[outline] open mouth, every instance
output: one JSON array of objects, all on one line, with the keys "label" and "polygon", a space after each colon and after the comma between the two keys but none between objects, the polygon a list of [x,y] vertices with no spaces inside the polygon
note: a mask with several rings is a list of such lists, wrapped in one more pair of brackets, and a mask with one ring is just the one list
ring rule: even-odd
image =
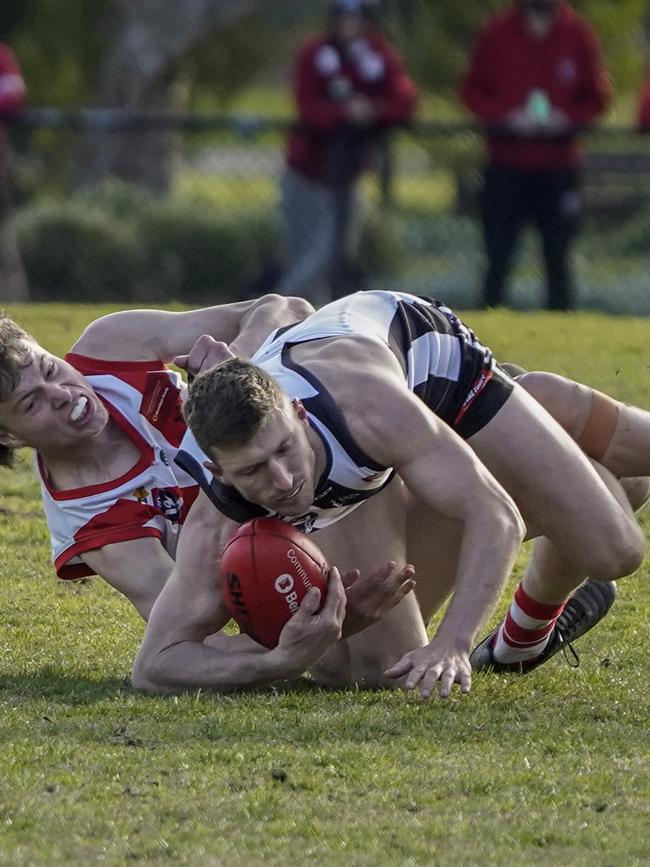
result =
[{"label": "open mouth", "polygon": [[80,396],[76,402],[70,414],[70,419],[73,423],[78,424],[82,422],[87,416],[90,406],[88,398],[84,396]]},{"label": "open mouth", "polygon": [[292,490],[289,494],[282,498],[281,502],[286,503],[291,501],[296,498],[303,488],[304,486],[304,481],[302,481],[297,487]]}]

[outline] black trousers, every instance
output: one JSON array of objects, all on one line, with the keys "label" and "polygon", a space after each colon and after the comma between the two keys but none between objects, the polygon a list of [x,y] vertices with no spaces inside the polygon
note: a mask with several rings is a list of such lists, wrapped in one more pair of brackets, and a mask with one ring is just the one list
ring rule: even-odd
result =
[{"label": "black trousers", "polygon": [[567,310],[573,307],[573,283],[569,259],[571,242],[576,234],[581,212],[578,172],[574,169],[554,171],[528,171],[488,165],[485,171],[481,205],[483,232],[487,263],[483,289],[484,306],[496,306],[501,303],[516,248],[522,229],[531,222],[540,233],[546,274],[547,308],[553,310]]}]

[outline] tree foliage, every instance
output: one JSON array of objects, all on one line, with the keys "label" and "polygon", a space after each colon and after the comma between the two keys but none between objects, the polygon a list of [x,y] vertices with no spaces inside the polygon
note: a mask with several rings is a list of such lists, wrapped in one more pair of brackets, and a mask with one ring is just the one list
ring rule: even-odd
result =
[{"label": "tree foliage", "polygon": [[19,57],[28,84],[31,104],[71,107],[96,103],[101,88],[102,74],[111,51],[124,32],[149,21],[150,38],[160,41],[175,36],[182,37],[182,29],[173,15],[174,8],[187,10],[186,23],[191,24],[191,8],[202,6],[201,19],[189,44],[181,45],[169,55],[169,66],[164,73],[169,79],[178,75],[205,93],[212,92],[216,104],[226,105],[261,72],[282,66],[289,53],[296,24],[314,17],[313,7],[307,8],[302,0],[284,0],[271,4],[257,0],[204,0],[179,4],[164,0],[124,3],[119,0],[3,0],[0,20],[0,38],[10,41]]},{"label": "tree foliage", "polygon": [[[172,0],[92,0],[3,0],[0,35],[11,39],[26,73],[32,104],[71,106],[92,103],[97,97],[103,68],[121,27],[149,21],[153,37],[163,39],[166,31],[179,30],[172,13],[180,5]],[[212,94],[216,105],[228,105],[241,89],[257,78],[277,77],[279,69],[284,71],[296,40],[307,22],[316,25],[323,20],[327,1],[306,4],[301,0],[197,0],[188,0],[183,10],[202,5],[205,24],[195,29],[195,39],[171,58],[167,76],[182,75],[199,93]],[[464,66],[470,46],[487,16],[513,0],[383,0],[383,21],[424,91],[451,95]],[[650,7],[649,0],[574,0],[573,6],[596,26],[603,42],[607,63],[618,91],[636,90],[646,64],[644,26]],[[220,26],[214,26],[219,8]]]},{"label": "tree foliage", "polygon": [[100,62],[107,43],[103,25],[110,0],[41,0],[3,0],[3,17],[5,13],[5,4],[16,7],[7,24],[7,35],[19,58],[28,86],[30,102],[34,104],[71,107],[90,103],[97,89]]},{"label": "tree foliage", "polygon": [[[510,5],[513,0],[438,0],[434,3],[424,0],[385,0],[385,12],[387,25],[400,45],[412,71],[423,89],[438,93],[452,93],[467,60],[468,52],[480,28],[491,14]],[[573,7],[595,26],[603,44],[607,66],[619,91],[636,90],[645,65],[644,18],[648,12],[648,0],[575,0]]]},{"label": "tree foliage", "polygon": [[[3,0],[2,26],[21,60],[31,104],[70,107],[96,105],[157,112],[229,108],[247,85],[261,81],[288,86],[287,68],[305,26],[324,26],[328,0],[307,4],[300,0],[107,0]],[[473,41],[488,16],[513,0],[382,0],[382,21],[424,94],[441,97],[434,109],[439,119],[461,112],[455,93]],[[99,132],[87,136],[75,173],[83,182],[96,183],[112,174],[159,191],[167,189],[175,168],[178,145],[169,130],[137,134]],[[638,92],[645,65],[646,46],[644,29],[650,0],[574,0],[577,10],[591,20],[602,37],[607,63],[619,95]]]}]

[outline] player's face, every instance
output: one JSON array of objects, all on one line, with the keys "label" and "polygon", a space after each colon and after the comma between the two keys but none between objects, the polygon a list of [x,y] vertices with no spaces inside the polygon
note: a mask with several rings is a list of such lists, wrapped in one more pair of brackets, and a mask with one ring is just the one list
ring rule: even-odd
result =
[{"label": "player's face", "polygon": [[28,353],[17,386],[8,399],[0,404],[0,441],[8,445],[27,445],[45,453],[78,446],[81,442],[95,436],[103,430],[108,420],[107,411],[85,378],[65,361],[47,352],[37,344],[30,341],[27,345]]},{"label": "player's face", "polygon": [[335,30],[337,38],[344,43],[350,43],[357,39],[363,34],[366,29],[366,22],[362,14],[358,12],[343,12],[337,18],[335,24]]},{"label": "player's face", "polygon": [[292,404],[287,400],[285,404],[272,412],[251,440],[245,446],[227,450],[214,450],[216,465],[214,469],[218,477],[235,488],[248,500],[280,514],[289,516],[302,514],[310,507],[314,499],[316,456],[308,436],[309,424],[304,410],[299,403]]}]

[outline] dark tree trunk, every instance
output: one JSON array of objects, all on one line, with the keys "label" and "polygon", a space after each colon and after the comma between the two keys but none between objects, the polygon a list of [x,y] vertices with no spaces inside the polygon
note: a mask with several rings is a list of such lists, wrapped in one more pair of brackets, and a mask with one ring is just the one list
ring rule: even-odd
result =
[{"label": "dark tree trunk", "polygon": [[[183,76],[183,61],[197,44],[216,31],[224,29],[255,8],[258,0],[113,0],[111,21],[107,22],[107,39],[110,46],[103,60],[97,105],[146,112],[179,112],[186,106],[190,83]],[[86,135],[79,174],[82,183],[93,184],[112,176],[144,186],[156,192],[164,192],[169,186],[178,152],[179,136],[172,131],[158,129],[138,132],[93,132]]]},{"label": "dark tree trunk", "polygon": [[0,302],[27,302],[29,298],[29,290],[19,251],[15,228],[11,214],[9,199],[4,179],[0,177]]}]

